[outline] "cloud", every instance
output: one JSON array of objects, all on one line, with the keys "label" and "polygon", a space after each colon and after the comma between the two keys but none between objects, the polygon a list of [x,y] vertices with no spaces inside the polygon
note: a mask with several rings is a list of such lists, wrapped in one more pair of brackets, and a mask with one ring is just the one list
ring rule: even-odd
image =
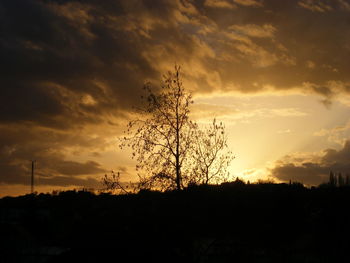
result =
[{"label": "cloud", "polygon": [[[5,36],[0,43],[2,60],[1,67],[3,93],[1,97],[1,121],[28,121],[35,122],[41,125],[68,128],[82,122],[90,122],[99,121],[99,116],[128,107],[131,101],[136,100],[129,91],[133,89],[137,90],[141,87],[144,80],[157,74],[139,53],[132,52],[136,49],[134,43],[141,36],[127,33],[126,31],[113,26],[115,23],[107,10],[92,4],[81,4],[77,2],[66,3],[33,1],[21,1],[21,8],[15,3],[7,2],[0,4],[6,15],[1,17],[2,31]],[[93,105],[79,104],[79,98],[90,95],[97,102]],[[131,68],[135,65],[139,70],[134,71],[133,76],[128,72],[132,71],[123,62],[128,62]],[[65,121],[65,127],[61,126]]]},{"label": "cloud", "polygon": [[322,94],[323,98],[322,97],[321,101],[326,107],[330,107],[332,104],[332,100],[336,99],[346,105],[349,105],[347,97],[342,96],[347,93],[350,88],[350,83],[337,80],[330,80],[325,83],[321,85],[313,83],[308,82],[304,82],[302,85],[305,91],[305,92],[312,93]]},{"label": "cloud", "polygon": [[318,165],[320,164],[314,163],[304,163],[298,166],[292,163],[287,163],[282,165],[277,166],[271,171],[271,175],[279,180],[286,182],[290,180],[302,183],[308,185],[317,185],[327,181],[327,175],[331,171],[326,167],[322,167]]},{"label": "cloud", "polygon": [[[191,117],[195,120],[200,122],[211,122],[213,118],[224,120],[226,124],[232,124],[238,121],[242,121],[247,122],[260,119],[287,118],[303,118],[309,114],[299,109],[290,107],[280,108],[268,107],[262,106],[255,109],[248,108],[246,109],[240,108],[239,106],[227,105],[222,105],[218,99],[216,103],[201,102],[197,103],[195,102],[191,109]],[[277,133],[287,133],[292,132],[289,130],[282,130]]]},{"label": "cloud", "polygon": [[311,11],[316,12],[324,12],[331,11],[332,9],[332,7],[324,2],[323,0],[302,0],[304,1],[299,1],[298,4],[302,7]]},{"label": "cloud", "polygon": [[221,118],[227,116],[232,116],[238,113],[238,110],[232,107],[215,104],[203,103],[197,103],[192,106],[191,113],[192,118],[197,119],[204,119]]},{"label": "cloud", "polygon": [[328,12],[336,10],[350,11],[350,4],[345,0],[303,0],[298,2],[298,5],[301,7],[313,12],[319,12],[321,13]]},{"label": "cloud", "polygon": [[324,137],[326,138],[328,142],[334,143],[339,145],[343,145],[346,141],[346,137],[347,139],[350,135],[350,122],[349,122],[344,125],[340,125],[334,128],[328,129],[322,129],[314,133],[313,135],[319,137]]},{"label": "cloud", "polygon": [[[275,1],[255,1],[251,0],[190,2],[174,1],[141,1],[133,7],[128,1],[106,1],[102,4],[96,1],[41,1],[25,0],[20,3],[1,2],[1,20],[3,36],[0,42],[2,62],[1,68],[3,93],[1,99],[0,120],[8,122],[27,121],[58,128],[70,128],[80,123],[100,122],[105,115],[120,114],[139,102],[137,94],[145,80],[157,81],[165,71],[172,68],[175,62],[182,65],[189,84],[194,87],[194,91],[208,91],[234,89],[243,92],[262,91],[251,84],[255,82],[261,86],[270,85],[280,89],[301,88],[304,81],[324,86],[330,80],[348,81],[345,69],[350,65],[346,60],[329,57],[348,52],[348,38],[342,33],[346,28],[346,20],[344,16],[316,18],[306,13],[300,13],[298,23],[289,23],[290,10],[299,13],[300,5],[292,1],[285,1],[285,6],[278,5]],[[242,7],[260,7],[258,12],[256,8],[219,8],[215,10],[205,10],[209,6],[233,7],[234,3]],[[306,73],[297,65],[304,64],[311,65],[308,61],[312,61],[311,70]],[[337,73],[321,66],[327,62]],[[87,104],[81,98],[93,98],[93,103]],[[338,1],[338,6],[346,6],[343,1]],[[274,14],[272,18],[260,10]],[[305,5],[313,1],[300,1]],[[333,28],[329,22],[339,25]],[[337,45],[331,40],[337,38]]]},{"label": "cloud", "polygon": [[330,171],[337,173],[347,174],[350,173],[350,141],[348,140],[344,144],[342,149],[338,150],[332,149],[327,149],[323,151],[322,155],[300,155],[296,154],[291,156],[287,156],[283,159],[276,162],[275,167],[270,170],[271,176],[283,181],[298,181],[310,185],[317,185],[324,182],[327,182]]},{"label": "cloud", "polygon": [[316,65],[315,64],[313,61],[308,60],[307,62],[306,60],[306,64],[307,68],[312,69],[314,69]]},{"label": "cloud", "polygon": [[206,0],[204,4],[205,6],[215,8],[225,8],[232,9],[236,8],[236,6],[229,2],[224,0]]},{"label": "cloud", "polygon": [[289,129],[285,129],[287,130],[278,130],[277,133],[280,134],[290,134],[292,131]]},{"label": "cloud", "polygon": [[276,28],[270,24],[265,24],[261,26],[252,24],[248,24],[244,25],[233,25],[228,28],[241,34],[242,34],[246,35],[250,37],[265,38],[271,38],[273,37],[276,30]]},{"label": "cloud", "polygon": [[39,184],[62,185],[63,181],[70,185],[85,186],[85,183],[96,186],[100,184],[99,179],[106,171],[98,162],[92,160],[80,161],[67,160],[66,157],[68,152],[76,151],[80,152],[85,151],[97,150],[99,144],[101,150],[109,144],[101,137],[95,137],[80,131],[80,134],[69,133],[46,128],[40,128],[28,125],[25,126],[17,125],[15,127],[1,126],[0,141],[0,151],[1,157],[0,168],[1,172],[0,177],[0,183],[11,184],[28,184],[30,173],[30,160],[36,160],[36,174],[40,179]]},{"label": "cloud", "polygon": [[[46,156],[36,161],[35,170],[35,181],[36,185],[46,185],[59,186],[70,185],[91,187],[93,184],[95,188],[101,184],[100,179],[102,175],[106,172],[104,168],[103,170],[98,163],[92,161],[88,161],[84,163],[64,160],[50,156]],[[30,181],[30,176],[31,172],[30,170],[31,164],[29,160],[21,159],[11,159],[11,160],[4,158],[0,164],[1,170],[2,172],[0,176],[0,184],[19,184],[28,185]],[[65,181],[65,184],[61,183]]]},{"label": "cloud", "polygon": [[240,5],[245,6],[259,7],[263,6],[262,2],[261,1],[253,0],[232,0],[236,3]]},{"label": "cloud", "polygon": [[[0,105],[0,152],[5,154],[0,163],[5,172],[0,176],[3,182],[23,182],[28,170],[26,164],[30,159],[36,158],[50,178],[60,178],[61,183],[70,179],[80,183],[93,173],[99,174],[108,169],[92,159],[111,145],[112,137],[121,133],[123,125],[133,107],[140,103],[139,97],[143,83],[149,80],[157,87],[163,74],[177,63],[182,66],[184,83],[194,94],[227,93],[233,92],[254,94],[266,92],[266,87],[272,87],[269,92],[297,91],[303,94],[318,94],[325,105],[331,105],[332,100],[338,99],[350,105],[343,95],[349,93],[350,78],[348,72],[350,61],[346,58],[350,51],[350,37],[348,33],[348,17],[349,5],[345,0],[323,1],[226,0],[191,1],[167,0],[116,1],[112,0],[98,1],[50,0],[0,1],[0,84],[1,88]],[[298,115],[294,110],[267,112],[263,111],[243,114],[283,116]],[[86,159],[72,159],[73,152],[96,153]],[[225,109],[212,109],[222,114]],[[202,111],[203,115],[212,113]]]},{"label": "cloud", "polygon": [[350,3],[345,0],[338,0],[338,5],[339,3],[340,8],[344,9],[342,10],[350,11]]}]

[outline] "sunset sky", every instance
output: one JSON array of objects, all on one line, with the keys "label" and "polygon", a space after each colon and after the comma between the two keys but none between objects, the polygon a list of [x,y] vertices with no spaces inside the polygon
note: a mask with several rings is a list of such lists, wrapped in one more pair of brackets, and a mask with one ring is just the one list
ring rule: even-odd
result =
[{"label": "sunset sky", "polygon": [[80,1],[58,0],[0,1],[0,196],[24,194],[30,192],[30,160],[37,160],[36,190],[40,192],[81,187],[101,189],[101,177],[110,170],[121,171],[123,180],[135,180],[135,166],[128,149],[120,150],[118,139],[122,134],[132,113],[132,107],[139,104],[143,84],[150,80],[156,88],[164,73],[174,68],[175,63],[181,66],[184,85],[195,96],[191,116],[200,124],[209,123],[214,117],[225,123],[230,150],[237,156],[230,166],[231,176],[251,180],[273,178],[276,182],[294,180],[313,186],[327,181],[329,171],[350,173],[350,22],[350,0],[94,0]]}]

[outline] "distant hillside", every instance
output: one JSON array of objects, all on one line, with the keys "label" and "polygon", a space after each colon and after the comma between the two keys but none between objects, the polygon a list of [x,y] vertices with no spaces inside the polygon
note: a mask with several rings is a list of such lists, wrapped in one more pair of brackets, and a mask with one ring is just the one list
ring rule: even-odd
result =
[{"label": "distant hillside", "polygon": [[116,262],[292,262],[349,262],[350,228],[350,187],[340,187],[306,188],[299,184],[247,184],[235,182],[216,186],[196,186],[184,190],[164,193],[144,191],[134,195],[116,195],[104,194],[97,195],[82,191],[72,191],[62,192],[56,195],[42,194],[0,199],[0,228],[1,242],[0,246],[1,262],[111,262],[110,257]]}]

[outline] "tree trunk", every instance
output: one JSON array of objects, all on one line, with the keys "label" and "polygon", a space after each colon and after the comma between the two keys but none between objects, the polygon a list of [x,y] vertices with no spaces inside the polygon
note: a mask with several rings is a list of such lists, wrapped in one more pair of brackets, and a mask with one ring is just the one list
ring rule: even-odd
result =
[{"label": "tree trunk", "polygon": [[180,143],[179,128],[178,119],[178,115],[177,115],[176,140],[176,164],[175,162],[176,168],[176,182],[177,190],[181,190],[181,177],[180,160]]},{"label": "tree trunk", "polygon": [[179,159],[179,155],[177,155],[176,158],[176,182],[177,190],[181,190],[181,179],[180,168]]},{"label": "tree trunk", "polygon": [[[177,190],[181,190],[181,180],[180,153],[180,135],[179,116],[179,96],[177,96],[176,103],[176,107],[175,111],[176,117],[176,180]],[[178,93],[179,95],[180,93],[180,89],[178,77],[178,72],[176,76],[177,77]]]}]

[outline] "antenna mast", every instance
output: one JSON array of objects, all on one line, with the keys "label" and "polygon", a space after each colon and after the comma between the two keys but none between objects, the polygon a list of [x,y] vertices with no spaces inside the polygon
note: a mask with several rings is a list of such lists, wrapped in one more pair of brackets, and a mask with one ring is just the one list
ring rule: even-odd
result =
[{"label": "antenna mast", "polygon": [[34,168],[35,168],[34,166],[35,160],[32,160],[31,163],[31,194],[35,193],[34,192]]}]

